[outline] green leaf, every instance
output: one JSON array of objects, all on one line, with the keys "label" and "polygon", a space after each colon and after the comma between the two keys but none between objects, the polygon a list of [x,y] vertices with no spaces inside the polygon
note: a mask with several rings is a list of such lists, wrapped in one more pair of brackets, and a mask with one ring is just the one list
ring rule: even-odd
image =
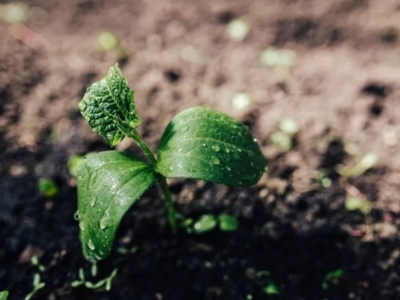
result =
[{"label": "green leaf", "polygon": [[266,161],[255,139],[244,125],[231,117],[213,110],[201,107],[195,107],[184,111],[176,116],[168,125],[162,137],[159,149],[157,169],[164,176],[170,178],[191,178],[198,179],[235,186],[248,186],[257,183],[264,171],[266,165]]},{"label": "green leaf", "polygon": [[8,291],[1,291],[0,294],[0,300],[7,300],[9,293]]},{"label": "green leaf", "polygon": [[276,295],[280,294],[278,287],[272,282],[271,281],[268,285],[263,288],[263,292],[269,295]]},{"label": "green leaf", "polygon": [[86,121],[95,132],[105,138],[112,148],[116,145],[123,140],[123,139],[132,128],[135,128],[142,122],[137,115],[134,100],[134,92],[128,86],[127,81],[123,76],[117,64],[109,69],[108,75],[88,88],[82,100],[79,104],[79,109]]},{"label": "green leaf", "polygon": [[216,227],[217,223],[215,216],[211,215],[204,215],[197,221],[196,221],[193,227],[195,233],[200,234],[205,232],[210,231]]},{"label": "green leaf", "polygon": [[130,156],[124,153],[116,151],[107,151],[99,153],[90,154],[78,168],[78,207],[80,234],[84,255],[88,259],[93,261],[103,259],[108,256],[112,246],[116,231],[122,218],[126,212],[153,183],[155,179],[155,173],[152,167],[138,158]]},{"label": "green leaf", "polygon": [[57,195],[58,191],[58,189],[54,182],[51,179],[47,178],[40,178],[38,184],[39,193],[43,196],[47,198],[51,198]]},{"label": "green leaf", "polygon": [[219,222],[219,226],[221,231],[236,231],[238,228],[238,223],[237,219],[233,216],[226,214],[222,214],[218,216]]}]

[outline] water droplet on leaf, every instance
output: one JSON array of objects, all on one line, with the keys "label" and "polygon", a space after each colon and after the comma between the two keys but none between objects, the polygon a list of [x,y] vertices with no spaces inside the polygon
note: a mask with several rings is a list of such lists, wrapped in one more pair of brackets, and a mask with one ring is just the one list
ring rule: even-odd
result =
[{"label": "water droplet on leaf", "polygon": [[85,225],[83,221],[81,221],[80,223],[79,221],[79,226],[82,231],[84,231],[85,227]]},{"label": "water droplet on leaf", "polygon": [[106,211],[104,215],[100,221],[99,225],[102,230],[106,229],[110,224],[111,220],[111,216],[109,212],[110,211]]},{"label": "water droplet on leaf", "polygon": [[227,171],[231,171],[231,169],[228,165],[226,168]]},{"label": "water droplet on leaf", "polygon": [[186,132],[187,131],[189,127],[185,125],[185,127],[184,125],[181,129],[182,132]]},{"label": "water droplet on leaf", "polygon": [[97,198],[95,197],[93,197],[90,202],[90,206],[92,206],[93,207],[96,203]]},{"label": "water droplet on leaf", "polygon": [[221,164],[220,163],[220,161],[217,157],[213,157],[212,160],[212,164],[217,165]]},{"label": "water droplet on leaf", "polygon": [[86,107],[87,107],[85,102],[84,101],[80,101],[82,102],[79,102],[78,107],[81,112],[85,111]]},{"label": "water droplet on leaf", "polygon": [[206,147],[206,144],[204,143],[201,144],[203,145],[201,146]]},{"label": "water droplet on leaf", "polygon": [[79,219],[79,213],[77,210],[74,214],[74,218],[77,222]]},{"label": "water droplet on leaf", "polygon": [[95,250],[95,247],[92,240],[90,239],[89,238],[87,245],[88,246],[90,250]]},{"label": "water droplet on leaf", "polygon": [[220,147],[217,145],[213,145],[212,148],[214,151],[219,152],[220,151]]}]

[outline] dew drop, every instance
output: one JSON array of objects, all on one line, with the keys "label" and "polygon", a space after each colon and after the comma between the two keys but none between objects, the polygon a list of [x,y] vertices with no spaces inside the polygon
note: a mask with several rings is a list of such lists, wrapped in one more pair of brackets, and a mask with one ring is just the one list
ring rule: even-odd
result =
[{"label": "dew drop", "polygon": [[217,145],[213,145],[212,148],[215,152],[219,152],[220,151],[220,147]]},{"label": "dew drop", "polygon": [[82,221],[80,221],[79,224],[80,229],[83,231],[85,230],[85,223]]},{"label": "dew drop", "polygon": [[90,206],[93,207],[96,203],[97,198],[95,197],[93,197],[90,202]]},{"label": "dew drop", "polygon": [[227,171],[231,171],[231,169],[228,165],[226,168]]},{"label": "dew drop", "polygon": [[171,171],[175,170],[174,169],[173,166],[170,166],[169,169]]},{"label": "dew drop", "polygon": [[85,102],[84,101],[80,101],[78,105],[78,107],[81,112],[85,111],[86,107],[87,107]]},{"label": "dew drop", "polygon": [[206,147],[206,144],[204,143],[201,144],[203,145],[201,146]]},{"label": "dew drop", "polygon": [[220,161],[217,157],[213,157],[212,160],[212,164],[216,165],[220,165]]},{"label": "dew drop", "polygon": [[95,245],[94,245],[92,240],[90,239],[89,238],[87,245],[88,246],[90,250],[95,250]]},{"label": "dew drop", "polygon": [[239,147],[238,150],[239,152],[243,152],[242,151]]},{"label": "dew drop", "polygon": [[258,141],[257,138],[255,138],[252,140],[256,143]]},{"label": "dew drop", "polygon": [[74,216],[73,216],[76,221],[80,220],[79,219],[79,213],[77,210],[74,214]]},{"label": "dew drop", "polygon": [[230,149],[228,148],[226,148],[225,151],[226,153],[230,153]]},{"label": "dew drop", "polygon": [[105,229],[108,227],[111,221],[111,216],[109,212],[110,211],[106,211],[99,223],[99,225],[100,229],[104,230]]},{"label": "dew drop", "polygon": [[181,130],[182,132],[186,132],[187,131],[189,127],[186,125],[182,127]]}]

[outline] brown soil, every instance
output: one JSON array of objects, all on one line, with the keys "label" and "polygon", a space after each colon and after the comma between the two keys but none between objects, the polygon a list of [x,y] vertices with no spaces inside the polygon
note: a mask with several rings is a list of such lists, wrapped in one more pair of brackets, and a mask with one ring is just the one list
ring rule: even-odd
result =
[{"label": "brown soil", "polygon": [[[312,299],[400,299],[400,238],[398,231],[400,224],[400,143],[400,54],[399,50],[400,4],[392,0],[343,0],[337,1],[303,0],[130,1],[78,0],[62,1],[32,0],[25,3],[40,10],[38,17],[21,27],[0,21],[0,290],[10,290],[10,299],[22,299],[30,290],[35,267],[28,261],[36,254],[47,269],[41,277],[47,286],[37,293],[37,299],[175,299]],[[171,182],[178,210],[186,217],[197,217],[206,213],[231,213],[239,219],[239,230],[232,233],[213,232],[202,235],[188,235],[183,231],[177,236],[172,236],[167,225],[164,205],[156,190],[152,188],[127,215],[119,229],[115,247],[135,248],[134,253],[121,254],[116,251],[106,260],[100,263],[100,278],[106,276],[116,266],[119,270],[110,292],[69,287],[82,266],[89,273],[90,265],[83,259],[78,238],[78,226],[73,218],[77,201],[74,181],[67,171],[68,156],[109,149],[104,141],[93,133],[78,112],[77,105],[88,85],[102,77],[117,60],[115,53],[101,51],[96,43],[96,34],[103,29],[110,30],[118,36],[130,56],[119,64],[136,94],[137,109],[143,121],[140,131],[154,150],[166,125],[175,114],[186,108],[201,105],[218,109],[243,121],[258,139],[269,162],[269,171],[255,187],[235,188],[188,180]],[[281,83],[277,73],[259,63],[260,51],[270,46],[296,50],[299,60],[286,84]],[[270,135],[284,118],[294,119],[301,128],[290,152],[283,152],[270,142]],[[338,164],[353,165],[367,152],[375,152],[379,158],[377,166],[356,179],[345,181],[335,172]],[[344,199],[354,191],[372,202],[374,207],[369,217],[344,208]],[[243,42],[232,41],[226,33],[227,22],[241,17],[251,25],[251,31]],[[61,190],[52,200],[41,197],[36,189],[39,177],[51,177]],[[253,101],[248,110],[241,112],[233,110],[231,100],[238,91],[251,93]],[[323,290],[321,286],[325,274],[343,268],[344,275]],[[332,187],[322,188],[314,178],[322,170],[332,181]],[[280,296],[265,295],[262,288],[273,281],[280,289]],[[26,35],[17,35],[21,28],[34,30],[34,42]],[[135,145],[124,142],[120,148],[138,154]],[[357,143],[358,151],[352,154],[344,151],[349,143]]]}]

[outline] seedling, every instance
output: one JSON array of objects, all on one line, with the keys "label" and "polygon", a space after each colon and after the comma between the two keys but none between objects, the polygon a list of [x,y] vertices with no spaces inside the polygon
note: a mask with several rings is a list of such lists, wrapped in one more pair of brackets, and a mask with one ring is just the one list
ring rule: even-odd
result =
[{"label": "seedling", "polygon": [[40,178],[38,184],[39,193],[43,196],[47,198],[51,198],[57,195],[58,191],[58,189],[53,180],[52,180],[48,178]]},{"label": "seedling", "polygon": [[36,256],[32,256],[31,261],[32,265],[37,267],[39,271],[43,273],[43,272],[47,271],[46,270],[45,266],[40,263],[38,257]]},{"label": "seedling", "polygon": [[294,121],[289,119],[285,119],[280,122],[279,126],[279,130],[276,131],[271,134],[270,138],[272,143],[279,147],[282,151],[287,152],[292,148],[293,144],[293,140],[298,132],[299,130],[297,123]]},{"label": "seedling", "polygon": [[41,278],[39,273],[35,273],[37,274],[34,274],[33,283],[33,289],[24,299],[24,300],[28,300],[32,299],[35,294],[41,289],[45,287],[45,283],[43,282],[41,282]]},{"label": "seedling", "polygon": [[344,272],[343,269],[340,268],[326,274],[322,283],[321,287],[325,290],[329,288],[329,284],[336,281],[343,276]]},{"label": "seedling", "polygon": [[194,222],[194,220],[190,218],[183,220],[181,226],[185,228],[188,234],[196,233],[197,234],[201,234],[212,230],[219,226],[220,231],[235,231],[238,227],[238,223],[237,219],[233,216],[226,214],[221,214],[217,217],[213,215],[208,214],[206,215],[202,215],[198,220]]},{"label": "seedling", "polygon": [[268,285],[263,288],[263,292],[267,294],[268,295],[276,295],[280,294],[278,287],[272,282],[271,281]]},{"label": "seedling", "polygon": [[[113,278],[117,275],[117,269],[114,269],[111,274],[107,277],[95,283],[94,283],[90,281],[86,280],[83,269],[81,268],[80,267],[78,274],[79,279],[72,282],[71,285],[72,288],[76,288],[82,286],[84,286],[89,289],[96,289],[100,288],[104,286],[107,291],[111,290],[111,286]],[[98,276],[97,275],[97,267],[96,263],[93,263],[92,266],[91,271],[91,275],[94,277]]]},{"label": "seedling", "polygon": [[345,201],[345,206],[347,210],[352,211],[357,211],[357,210],[361,211],[364,215],[368,215],[371,211],[373,207],[372,203],[369,201],[360,197],[348,196]]},{"label": "seedling", "polygon": [[374,153],[369,153],[362,157],[362,158],[359,163],[354,166],[350,166],[338,165],[337,170],[338,173],[344,178],[356,178],[360,176],[376,165],[378,158],[376,154]]},{"label": "seedling", "polygon": [[237,41],[242,41],[246,37],[250,30],[250,26],[244,21],[239,19],[235,19],[228,24],[227,30],[228,34],[232,40]]},{"label": "seedling", "polygon": [[102,31],[98,33],[97,38],[97,42],[101,49],[105,51],[110,51],[115,52],[117,56],[119,61],[125,60],[128,56],[128,54],[126,50],[122,46],[119,39],[118,39],[116,35],[109,31]]},{"label": "seedling", "polygon": [[137,128],[141,122],[136,111],[133,91],[129,89],[127,82],[117,65],[110,68],[108,75],[88,88],[83,100],[78,105],[83,116],[92,129],[104,138],[113,147],[127,137],[132,138],[143,151],[149,162],[123,152],[109,151],[88,155],[77,169],[78,203],[78,214],[81,240],[84,254],[87,259],[94,261],[104,259],[110,253],[116,231],[124,214],[154,182],[158,184],[166,202],[169,223],[173,232],[177,231],[177,215],[167,183],[166,178],[192,178],[235,186],[248,186],[257,183],[265,169],[266,161],[255,139],[244,125],[225,114],[203,107],[196,107],[185,110],[173,118],[163,133],[156,158],[138,132]]}]

